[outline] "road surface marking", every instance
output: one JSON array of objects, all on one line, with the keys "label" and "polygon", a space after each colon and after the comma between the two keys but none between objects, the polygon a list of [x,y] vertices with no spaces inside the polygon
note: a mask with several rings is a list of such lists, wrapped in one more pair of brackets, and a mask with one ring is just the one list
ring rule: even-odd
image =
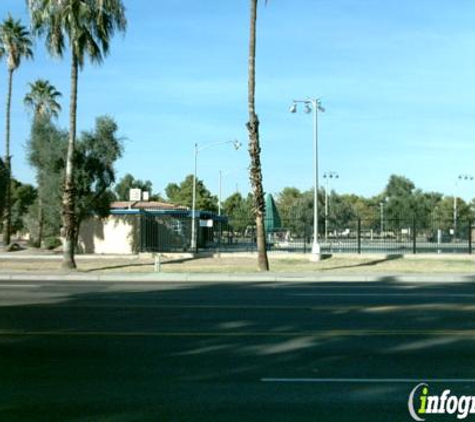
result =
[{"label": "road surface marking", "polygon": [[[237,305],[164,305],[159,303],[155,304],[123,304],[119,303],[75,304],[66,303],[48,304],[47,309],[104,309],[129,310],[140,309],[153,310],[157,312],[171,310],[199,310],[232,311],[237,310],[241,312],[254,311],[300,311],[304,312],[337,311],[340,313],[359,312],[369,313],[381,310],[388,312],[396,312],[402,310],[421,310],[435,312],[445,311],[448,312],[475,312],[475,304],[464,304],[460,305],[451,303],[447,304],[441,303],[433,304],[415,304],[387,305],[383,304],[367,305],[325,305],[319,306],[263,305],[249,305],[245,304]],[[40,309],[45,312],[46,308],[42,303],[31,305],[31,309]]]},{"label": "road surface marking", "polygon": [[418,383],[422,382],[431,383],[475,383],[475,379],[446,378],[432,379],[401,378],[329,378],[262,378],[260,382],[275,383],[378,383]]},{"label": "road surface marking", "polygon": [[320,338],[343,337],[397,336],[441,336],[464,337],[475,337],[475,330],[398,330],[334,330],[320,331],[298,332],[166,332],[128,331],[124,332],[104,331],[40,331],[0,330],[0,337],[105,337],[198,337],[263,337],[311,337]]},{"label": "road surface marking", "polygon": [[37,288],[41,286],[34,284],[15,284],[11,283],[13,284],[0,284],[0,288]]},{"label": "road surface marking", "polygon": [[293,296],[303,296],[307,297],[311,296],[318,297],[360,297],[378,297],[382,298],[391,297],[406,297],[404,298],[412,297],[435,298],[474,298],[475,294],[465,294],[443,293],[438,294],[434,293],[413,293],[407,292],[409,293],[299,293],[287,294]]}]

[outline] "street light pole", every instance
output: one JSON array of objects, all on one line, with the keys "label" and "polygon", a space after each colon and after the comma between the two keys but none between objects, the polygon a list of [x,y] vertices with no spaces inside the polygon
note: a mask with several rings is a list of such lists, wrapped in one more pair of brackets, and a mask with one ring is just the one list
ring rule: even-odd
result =
[{"label": "street light pole", "polygon": [[[247,166],[243,168],[237,169],[224,172],[221,169],[219,172],[219,198],[218,215],[221,215],[222,209],[222,179],[230,174],[244,170],[247,170]],[[236,183],[236,192],[238,192],[238,186]]]},{"label": "street light pole", "polygon": [[318,111],[324,112],[325,110],[322,106],[320,100],[317,98],[309,99],[303,100],[294,100],[290,110],[291,113],[296,113],[297,109],[297,104],[301,103],[305,104],[305,112],[309,113],[313,111],[313,127],[314,149],[314,227],[312,251],[311,260],[315,262],[321,260],[321,249],[318,240]]},{"label": "street light pole", "polygon": [[197,167],[197,159],[199,150],[197,142],[194,145],[194,173],[193,180],[192,201],[191,224],[191,248],[194,252],[196,249],[196,217],[195,213],[196,207],[196,189]]},{"label": "street light pole", "polygon": [[223,171],[219,170],[219,194],[218,211],[218,215],[221,216],[221,210],[222,192],[222,172]]},{"label": "street light pole", "polygon": [[327,242],[328,238],[328,225],[329,205],[328,201],[329,183],[329,179],[334,178],[339,178],[339,174],[333,171],[329,171],[324,173],[323,176],[326,180],[325,195],[325,242]]},{"label": "street light pole", "polygon": [[233,145],[236,150],[237,150],[241,147],[241,143],[237,140],[230,140],[226,141],[221,141],[207,144],[199,148],[197,143],[194,144],[194,165],[193,186],[192,199],[191,222],[191,247],[192,251],[197,251],[197,244],[196,221],[197,216],[196,207],[196,195],[197,173],[197,167],[198,153],[206,149],[216,146],[229,143]]},{"label": "street light pole", "polygon": [[466,180],[470,181],[475,180],[473,176],[469,174],[462,174],[458,176],[458,179],[455,184],[453,200],[454,201],[453,206],[453,213],[454,239],[456,238],[457,228],[457,200],[456,189],[459,181],[462,180]]}]

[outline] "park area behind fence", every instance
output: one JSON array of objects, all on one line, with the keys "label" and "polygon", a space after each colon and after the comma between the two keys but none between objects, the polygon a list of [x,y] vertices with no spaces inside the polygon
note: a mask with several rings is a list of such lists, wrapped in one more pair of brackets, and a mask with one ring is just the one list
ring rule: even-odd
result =
[{"label": "park area behind fence", "polygon": [[[446,221],[426,219],[421,220],[415,219],[354,219],[343,223],[322,220],[319,225],[318,240],[322,253],[354,253],[411,254],[434,253],[455,253],[472,254],[473,225],[472,221]],[[191,249],[191,218],[185,217],[160,216],[144,213],[140,218],[140,252],[193,252],[204,251],[227,252],[256,252],[256,238],[255,225],[252,219],[235,219],[219,216],[213,218],[199,219],[196,225],[197,235],[197,248]],[[313,241],[313,221],[292,219],[279,221],[278,227],[273,220],[266,220],[267,237],[267,249],[269,253],[285,252],[290,253],[311,253]]]}]

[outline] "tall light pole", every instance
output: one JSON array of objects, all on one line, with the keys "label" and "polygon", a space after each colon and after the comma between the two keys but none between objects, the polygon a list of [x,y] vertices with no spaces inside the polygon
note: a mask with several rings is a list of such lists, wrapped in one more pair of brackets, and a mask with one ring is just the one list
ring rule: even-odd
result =
[{"label": "tall light pole", "polygon": [[318,111],[324,112],[325,110],[322,106],[320,100],[317,98],[303,100],[294,100],[290,110],[291,113],[297,113],[297,104],[301,103],[305,105],[305,111],[307,114],[313,112],[314,119],[313,123],[314,135],[314,229],[312,251],[312,261],[319,261],[321,257],[320,250],[320,246],[318,242]]},{"label": "tall light pole", "polygon": [[384,226],[384,209],[385,203],[389,202],[388,201],[388,197],[385,197],[380,203],[380,235],[381,239],[383,238]]},{"label": "tall light pole", "polygon": [[454,239],[456,238],[457,222],[457,198],[456,191],[455,191],[459,181],[463,180],[466,181],[473,181],[474,179],[473,175],[467,174],[462,174],[460,175],[459,175],[455,184],[453,200],[453,217],[454,235]]},{"label": "tall light pole", "polygon": [[221,216],[221,211],[222,193],[222,170],[219,170],[219,191],[218,208],[218,215]]},{"label": "tall light pole", "polygon": [[[222,203],[222,178],[230,174],[244,170],[247,170],[247,168],[242,168],[244,169],[240,169],[232,170],[224,172],[221,170],[219,170],[219,200],[218,211],[218,215],[221,215]],[[236,192],[238,191],[237,187],[237,183],[236,186]]]},{"label": "tall light pole", "polygon": [[237,140],[229,140],[227,141],[221,141],[212,143],[199,147],[197,143],[194,144],[194,172],[193,181],[192,202],[191,219],[192,217],[191,232],[191,249],[195,252],[197,248],[196,223],[197,214],[196,209],[196,191],[197,173],[197,169],[198,153],[206,149],[216,146],[224,144],[232,144],[237,151],[241,147],[241,143]]},{"label": "tall light pole", "polygon": [[333,171],[328,171],[330,172],[325,172],[323,175],[324,179],[326,179],[325,196],[325,242],[327,242],[328,238],[328,225],[329,205],[328,201],[329,183],[330,179],[336,178],[335,179],[339,178],[339,174]]}]

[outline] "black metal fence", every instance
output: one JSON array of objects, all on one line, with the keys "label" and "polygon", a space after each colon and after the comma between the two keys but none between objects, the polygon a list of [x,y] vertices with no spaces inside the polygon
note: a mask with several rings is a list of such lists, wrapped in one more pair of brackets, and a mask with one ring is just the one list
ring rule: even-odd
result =
[{"label": "black metal fence", "polygon": [[[322,253],[374,253],[397,254],[446,253],[458,253],[471,254],[474,229],[472,221],[458,221],[454,230],[453,221],[419,221],[415,219],[389,219],[377,222],[373,219],[354,219],[344,223],[332,222],[324,222],[319,226],[318,241]],[[256,252],[256,234],[254,222],[250,219],[231,219],[220,217],[197,221],[196,231],[197,244],[193,251],[191,247],[191,217],[158,216],[145,214],[140,216],[140,251],[145,252],[177,252],[210,250],[225,252]],[[267,221],[267,248],[269,253],[280,252],[290,252],[308,253],[312,250],[313,240],[313,222],[292,220],[282,222],[279,228],[272,228],[272,221]]]}]

